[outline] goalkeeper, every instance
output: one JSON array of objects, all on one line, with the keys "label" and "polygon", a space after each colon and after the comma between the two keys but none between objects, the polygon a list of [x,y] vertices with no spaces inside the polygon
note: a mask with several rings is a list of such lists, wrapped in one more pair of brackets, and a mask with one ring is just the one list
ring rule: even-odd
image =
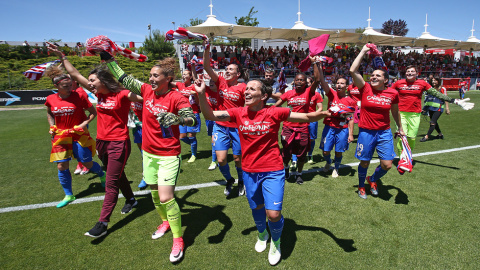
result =
[{"label": "goalkeeper", "polygon": [[171,84],[174,78],[177,65],[173,58],[167,58],[158,62],[151,70],[149,80],[150,84],[142,83],[131,76],[127,76],[107,52],[101,52],[101,59],[107,61],[107,65],[116,78],[129,90],[143,97],[143,132],[142,137],[144,180],[150,186],[153,203],[163,222],[152,235],[153,240],[162,237],[170,228],[173,235],[173,245],[170,257],[170,262],[178,262],[183,256],[184,244],[182,234],[180,209],[174,197],[174,191],[177,181],[181,163],[181,150],[178,125],[195,126],[197,121],[189,102],[181,93],[172,89]]}]

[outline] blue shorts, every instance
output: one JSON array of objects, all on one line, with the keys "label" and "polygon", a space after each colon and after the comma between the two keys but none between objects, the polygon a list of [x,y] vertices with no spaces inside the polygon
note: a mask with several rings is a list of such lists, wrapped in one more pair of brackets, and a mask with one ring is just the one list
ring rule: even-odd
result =
[{"label": "blue shorts", "polygon": [[270,172],[252,173],[243,171],[243,178],[245,186],[247,199],[251,209],[255,209],[260,205],[265,204],[265,208],[268,210],[274,210],[278,211],[282,210],[285,181],[285,172],[282,168],[282,170]]},{"label": "blue shorts", "polygon": [[[75,141],[72,144],[73,155],[78,161],[83,163],[92,161],[92,153],[88,147],[81,147],[79,143]],[[70,161],[71,159],[71,157],[66,159],[55,161],[53,162],[63,162]]]},{"label": "blue shorts", "polygon": [[384,130],[372,130],[364,129],[360,128],[357,142],[357,146],[355,154],[356,158],[363,161],[368,161],[372,159],[374,151],[376,150],[380,160],[393,160],[395,156],[394,147],[393,137],[390,129]]},{"label": "blue shorts", "polygon": [[325,125],[323,130],[322,135],[321,143],[319,148],[324,151],[328,152],[332,151],[335,146],[335,152],[343,152],[347,151],[349,147],[348,138],[349,133],[348,128],[336,128],[326,125]]},{"label": "blue shorts", "polygon": [[142,127],[136,126],[138,127],[133,128],[132,130],[132,134],[134,138],[134,143],[139,144],[137,143],[142,143]]},{"label": "blue shorts", "polygon": [[237,128],[232,128],[221,126],[216,123],[215,122],[213,132],[214,150],[218,151],[227,150],[232,146],[232,151],[234,155],[241,155],[241,151],[240,140]]},{"label": "blue shorts", "polygon": [[309,125],[308,130],[309,128],[310,139],[313,140],[317,139],[318,129],[318,122],[311,122]]},{"label": "blue shorts", "polygon": [[195,115],[197,121],[197,125],[193,126],[187,126],[179,125],[179,130],[181,134],[184,133],[197,133],[201,131],[201,121],[200,114],[198,113],[193,114]]},{"label": "blue shorts", "polygon": [[212,136],[213,132],[213,128],[215,121],[209,120],[205,120],[207,131],[208,136]]}]

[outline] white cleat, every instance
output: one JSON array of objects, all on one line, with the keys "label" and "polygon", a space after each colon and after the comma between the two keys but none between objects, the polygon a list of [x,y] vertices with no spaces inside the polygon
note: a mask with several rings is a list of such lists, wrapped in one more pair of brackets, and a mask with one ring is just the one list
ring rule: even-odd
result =
[{"label": "white cleat", "polygon": [[266,249],[268,238],[269,240],[269,236],[268,232],[266,232],[263,239],[261,237],[259,233],[257,241],[255,245],[255,250],[260,253],[261,252],[262,252]]},{"label": "white cleat", "polygon": [[269,252],[268,257],[269,262],[272,266],[278,264],[278,263],[281,259],[280,240],[276,241],[278,242],[276,243],[272,240],[270,243],[270,248]]},{"label": "white cleat", "polygon": [[337,178],[339,175],[337,170],[335,169],[333,169],[332,176],[333,178]]}]

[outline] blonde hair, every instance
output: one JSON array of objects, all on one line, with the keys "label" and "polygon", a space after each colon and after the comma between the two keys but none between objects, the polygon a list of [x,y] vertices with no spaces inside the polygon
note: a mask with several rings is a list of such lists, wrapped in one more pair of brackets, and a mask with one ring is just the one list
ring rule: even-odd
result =
[{"label": "blonde hair", "polygon": [[153,67],[157,67],[161,69],[161,73],[166,76],[171,76],[173,81],[174,76],[175,78],[175,74],[179,69],[176,60],[173,58],[169,57],[162,60],[159,60],[155,66]]},{"label": "blonde hair", "polygon": [[62,80],[68,78],[70,78],[70,76],[57,66],[49,66],[51,67],[47,68],[44,74],[44,75],[49,77],[52,79],[52,83],[55,85]]}]

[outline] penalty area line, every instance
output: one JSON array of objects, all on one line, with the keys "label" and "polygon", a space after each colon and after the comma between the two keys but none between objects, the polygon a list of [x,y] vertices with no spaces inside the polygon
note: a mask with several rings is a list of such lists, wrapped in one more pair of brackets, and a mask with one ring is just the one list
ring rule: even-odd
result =
[{"label": "penalty area line", "polygon": [[[20,211],[51,207],[55,207],[59,202],[60,201],[54,202],[18,206],[12,207],[0,208],[0,213],[4,213]],[[469,150],[473,149],[480,148],[480,145],[474,145],[465,147],[455,148],[428,152],[413,154],[413,158],[417,157],[433,155],[453,152]],[[174,191],[180,191],[184,190],[204,188],[225,185],[227,181],[219,181],[207,183],[183,186],[177,186]],[[104,196],[95,196],[93,197],[81,198],[74,201],[69,204],[79,204],[84,203],[104,200]],[[134,192],[134,195],[140,196],[141,195],[148,195],[150,192],[150,190],[144,190],[140,191]],[[303,172],[304,173],[313,173],[322,171],[322,168],[317,168],[315,169],[310,169]],[[360,162],[355,162],[353,163],[345,164],[340,167],[350,166],[348,167],[358,166]],[[372,160],[370,164],[380,163],[378,159]],[[119,198],[124,198],[123,194],[119,194]]]}]

